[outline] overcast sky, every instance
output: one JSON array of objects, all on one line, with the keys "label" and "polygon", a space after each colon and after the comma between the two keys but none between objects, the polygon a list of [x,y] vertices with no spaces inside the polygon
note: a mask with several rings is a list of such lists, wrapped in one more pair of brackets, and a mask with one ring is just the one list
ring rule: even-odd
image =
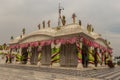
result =
[{"label": "overcast sky", "polygon": [[10,37],[13,36],[15,37],[20,35],[22,32],[22,28],[26,28],[26,32],[28,33],[32,31],[37,30],[37,25],[43,21],[44,20],[48,21],[50,19],[53,27],[57,26],[58,18],[58,3],[61,2],[61,6],[64,7],[64,11],[62,11],[62,15],[63,14],[66,16],[67,20],[67,24],[71,23],[71,15],[75,12],[77,16],[77,20],[81,19],[83,27],[86,27],[87,23],[89,23],[93,25],[95,29],[96,32],[102,34],[102,36],[110,41],[112,46],[114,50],[114,55],[120,55],[120,14],[120,0],[0,0],[0,44],[7,43],[10,41]]}]

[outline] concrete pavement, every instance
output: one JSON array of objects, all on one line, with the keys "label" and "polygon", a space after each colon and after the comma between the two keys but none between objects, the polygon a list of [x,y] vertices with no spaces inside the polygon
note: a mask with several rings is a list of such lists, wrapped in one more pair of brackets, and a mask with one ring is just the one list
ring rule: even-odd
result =
[{"label": "concrete pavement", "polygon": [[[45,72],[37,71],[33,69],[34,70],[26,69],[20,69],[13,67],[15,68],[11,67],[10,66],[12,65],[7,66],[9,65],[5,66],[1,66],[0,64],[0,80],[89,80],[83,77],[79,77],[72,75],[74,76],[70,75],[69,75],[58,73]],[[24,68],[26,67],[22,67],[20,68]]]},{"label": "concrete pavement", "polygon": [[120,67],[112,68],[112,69],[105,67],[89,68],[80,69],[78,68],[71,68],[55,67],[48,66],[46,67],[47,66],[31,65],[15,64],[0,64],[0,80],[120,80]]}]

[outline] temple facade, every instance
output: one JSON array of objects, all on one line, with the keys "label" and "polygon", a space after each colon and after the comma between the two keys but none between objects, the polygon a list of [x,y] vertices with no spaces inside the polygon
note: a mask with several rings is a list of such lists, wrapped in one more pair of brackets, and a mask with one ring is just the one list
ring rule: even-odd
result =
[{"label": "temple facade", "polygon": [[16,38],[11,40],[9,44],[10,44],[10,50],[12,54],[12,51],[16,51],[22,56],[21,63],[26,64],[29,62],[31,64],[37,64],[38,62],[42,65],[51,66],[49,65],[59,64],[59,66],[66,67],[77,67],[79,63],[80,64],[84,67],[88,67],[90,63],[91,64],[94,65],[97,67],[98,64],[102,65],[107,63],[108,60],[111,60],[112,54],[112,49],[106,40],[102,38],[102,36],[93,31],[91,27],[88,24],[87,29],[84,29],[82,25],[81,27],[81,24],[72,23],[72,24],[65,25],[57,27],[51,27],[43,28],[39,28],[39,30],[37,30],[28,34],[24,34]]}]

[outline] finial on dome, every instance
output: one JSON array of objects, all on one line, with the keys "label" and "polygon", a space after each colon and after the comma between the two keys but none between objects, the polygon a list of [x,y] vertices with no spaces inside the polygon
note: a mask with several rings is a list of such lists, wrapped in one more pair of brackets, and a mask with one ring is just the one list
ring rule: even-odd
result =
[{"label": "finial on dome", "polygon": [[75,20],[77,16],[76,15],[74,12],[72,15],[74,25],[76,22],[76,20]]},{"label": "finial on dome", "polygon": [[22,35],[20,35],[20,38],[22,38]]},{"label": "finial on dome", "polygon": [[62,21],[63,27],[66,23],[66,20],[64,14],[62,17]]},{"label": "finial on dome", "polygon": [[38,24],[38,28],[40,31],[40,24]]},{"label": "finial on dome", "polygon": [[43,28],[45,28],[45,21],[41,22],[43,23]]},{"label": "finial on dome", "polygon": [[11,40],[14,40],[14,38],[15,37],[11,36]]},{"label": "finial on dome", "polygon": [[81,24],[81,20],[79,20],[79,24],[81,27],[82,22]]},{"label": "finial on dome", "polygon": [[91,24],[87,24],[87,29],[88,33],[95,31],[93,30],[92,29],[92,25]]},{"label": "finial on dome", "polygon": [[50,27],[50,22],[52,21],[48,20],[48,27]]},{"label": "finial on dome", "polygon": [[22,30],[23,35],[25,35],[26,29],[24,27]]}]

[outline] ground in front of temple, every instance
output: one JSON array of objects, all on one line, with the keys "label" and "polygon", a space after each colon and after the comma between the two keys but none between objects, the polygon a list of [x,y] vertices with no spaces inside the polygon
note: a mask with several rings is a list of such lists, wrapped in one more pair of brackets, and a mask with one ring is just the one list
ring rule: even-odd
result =
[{"label": "ground in front of temple", "polygon": [[58,68],[46,67],[38,66],[26,65],[18,64],[20,65],[8,64],[0,64],[0,80],[119,80],[120,78],[120,67],[110,68],[112,69],[108,68],[101,68],[81,70],[73,68],[74,69],[66,68],[68,69],[62,68]]}]

